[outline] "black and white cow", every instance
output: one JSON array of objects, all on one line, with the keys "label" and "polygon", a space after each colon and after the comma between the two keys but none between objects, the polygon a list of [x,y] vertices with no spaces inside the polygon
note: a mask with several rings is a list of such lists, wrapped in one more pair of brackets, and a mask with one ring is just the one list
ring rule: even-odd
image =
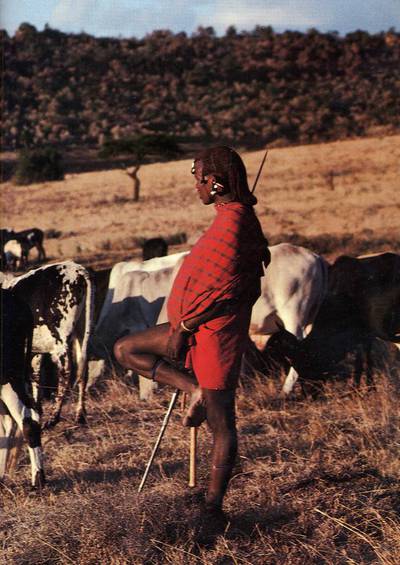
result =
[{"label": "black and white cow", "polygon": [[28,254],[30,249],[36,248],[38,253],[37,261],[44,261],[46,258],[46,256],[43,244],[44,234],[42,230],[38,228],[33,228],[25,230],[19,231],[14,233],[14,237],[22,246],[28,250]]},{"label": "black and white cow", "polygon": [[0,479],[4,476],[8,455],[15,430],[15,423],[27,442],[31,464],[31,479],[33,487],[41,487],[44,483],[44,473],[42,461],[41,440],[41,431],[38,412],[34,406],[31,383],[31,369],[30,365],[33,331],[33,318],[29,306],[17,297],[13,291],[0,289],[0,298],[2,311],[1,322],[1,362],[0,385]]},{"label": "black and white cow", "polygon": [[[93,292],[92,283],[88,272],[83,266],[71,261],[67,261],[38,268],[18,277],[8,278],[3,281],[3,287],[12,288],[17,296],[28,303],[32,312],[34,325],[32,352],[40,355],[34,357],[34,363],[36,379],[39,372],[41,354],[49,353],[58,370],[58,384],[53,409],[45,424],[46,428],[55,425],[59,420],[67,389],[70,384],[72,376],[72,359],[73,341],[79,318],[84,313],[85,319],[80,356],[76,376],[79,394],[76,412],[76,420],[82,423],[85,419],[85,409],[84,400],[87,377],[87,347],[92,326],[93,308]],[[37,396],[40,401],[40,387]]]},{"label": "black and white cow", "polygon": [[14,268],[11,266],[16,271],[15,262],[20,269],[24,269],[27,265],[29,253],[32,248],[36,248],[38,252],[37,262],[46,260],[46,255],[43,244],[44,235],[43,231],[38,228],[33,228],[16,232],[12,229],[4,228],[0,230],[1,252],[1,258],[2,268],[6,268],[10,262],[14,262]]}]

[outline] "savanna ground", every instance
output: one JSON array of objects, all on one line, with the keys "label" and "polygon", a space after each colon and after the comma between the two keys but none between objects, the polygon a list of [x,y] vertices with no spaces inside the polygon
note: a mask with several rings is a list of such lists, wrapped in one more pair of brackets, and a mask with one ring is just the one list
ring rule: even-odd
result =
[{"label": "savanna ground", "polygon": [[[160,563],[249,564],[349,564],[379,563],[394,565],[400,562],[400,420],[397,397],[385,375],[378,375],[376,389],[355,389],[349,384],[331,384],[319,400],[303,399],[300,394],[282,404],[276,401],[279,383],[258,373],[238,391],[238,418],[240,457],[224,506],[230,521],[222,531],[201,521],[197,504],[206,483],[211,436],[204,424],[199,432],[198,488],[188,489],[189,432],[180,425],[180,408],[175,409],[146,487],[140,495],[136,491],[172,392],[162,389],[151,404],[142,403],[131,380],[111,374],[90,397],[88,403],[89,420],[86,429],[74,426],[72,404],[65,405],[63,422],[43,436],[48,484],[40,495],[28,492],[29,460],[22,459],[13,477],[8,477],[1,489],[0,529],[0,562],[10,564],[69,563],[90,564]],[[399,236],[400,200],[399,185],[400,135],[300,147],[271,149],[258,188],[258,216],[271,243],[286,241],[303,244],[332,260],[341,253],[364,254],[392,249],[400,251]],[[70,258],[95,267],[109,266],[119,260],[138,256],[140,238],[161,235],[175,242],[184,231],[189,238],[204,229],[212,220],[213,210],[200,205],[193,187],[189,161],[149,165],[141,168],[142,196],[140,203],[132,203],[130,178],[121,170],[70,175],[63,182],[17,187],[9,183],[2,184],[3,224],[18,229],[36,226],[47,232],[46,249],[51,260]],[[243,154],[252,184],[263,152]],[[186,248],[182,243],[172,247],[171,252]]]}]

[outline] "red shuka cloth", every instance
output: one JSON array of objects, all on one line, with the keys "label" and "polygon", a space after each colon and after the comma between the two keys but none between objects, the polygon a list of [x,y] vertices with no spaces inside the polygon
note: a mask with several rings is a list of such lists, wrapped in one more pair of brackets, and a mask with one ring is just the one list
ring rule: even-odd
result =
[{"label": "red shuka cloth", "polygon": [[172,328],[176,328],[182,320],[189,319],[203,313],[216,302],[229,299],[237,300],[237,308],[233,314],[222,316],[201,325],[191,340],[187,363],[193,369],[200,384],[203,388],[221,389],[236,387],[236,368],[240,360],[247,337],[252,306],[260,294],[260,278],[263,274],[262,261],[268,258],[267,241],[263,235],[260,224],[252,207],[236,202],[216,206],[216,216],[211,226],[198,241],[184,261],[175,279],[167,304],[168,318]]}]

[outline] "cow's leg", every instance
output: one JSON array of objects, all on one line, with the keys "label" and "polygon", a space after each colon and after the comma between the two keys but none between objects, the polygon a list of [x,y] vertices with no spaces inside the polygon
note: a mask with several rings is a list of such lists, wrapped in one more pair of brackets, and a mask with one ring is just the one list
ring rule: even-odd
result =
[{"label": "cow's leg", "polygon": [[32,368],[31,378],[32,388],[32,394],[35,404],[40,415],[42,415],[42,393],[40,385],[41,371],[43,356],[42,354],[35,354],[32,358],[31,364]]},{"label": "cow's leg", "polygon": [[38,262],[46,260],[46,256],[44,248],[42,243],[38,242],[36,246],[36,248],[38,252],[38,259],[37,257]]},{"label": "cow's leg", "polygon": [[139,375],[139,399],[147,401],[152,400],[154,392],[159,388],[157,383]]},{"label": "cow's leg", "polygon": [[[298,322],[293,315],[284,316],[284,313],[281,313],[281,317],[284,322],[285,329],[296,336],[297,339],[302,340],[304,337],[304,333]],[[296,370],[291,366],[285,380],[282,389],[282,396],[286,396],[289,395],[298,379],[298,374]]]},{"label": "cow's leg", "polygon": [[11,447],[12,439],[15,434],[15,423],[11,417],[4,403],[0,399],[0,480],[4,477],[6,470],[7,463]]},{"label": "cow's leg", "polygon": [[41,436],[41,432],[38,412],[32,408],[28,407],[8,382],[7,384],[2,386],[0,396],[1,398],[18,427],[22,432],[24,437],[27,442],[31,465],[31,479],[33,487],[41,487],[44,483],[44,473],[42,461]]},{"label": "cow's leg", "polygon": [[76,422],[80,424],[86,424],[86,411],[85,402],[86,390],[88,379],[88,362],[82,363],[81,361],[78,366],[77,377],[78,394],[78,398],[76,410]]},{"label": "cow's leg", "polygon": [[358,388],[360,387],[363,374],[368,365],[368,361],[364,357],[363,353],[362,348],[358,348],[356,352],[356,357],[354,363],[353,369],[353,373],[354,385]]},{"label": "cow's leg", "polygon": [[54,426],[59,422],[63,403],[65,399],[67,389],[68,389],[71,383],[72,352],[70,347],[66,347],[63,351],[51,354],[51,357],[57,368],[58,382],[56,396],[50,415],[45,421],[44,428],[48,429]]},{"label": "cow's leg", "polygon": [[366,347],[366,353],[364,357],[365,367],[366,383],[368,387],[375,388],[374,371],[374,358],[372,348],[372,344],[368,343]]},{"label": "cow's leg", "polygon": [[289,395],[293,389],[296,382],[297,382],[298,378],[298,374],[296,370],[292,367],[290,367],[289,371],[285,379],[284,383],[282,387],[282,394],[285,396]]},{"label": "cow's leg", "polygon": [[20,260],[20,270],[25,270],[28,264],[28,260],[29,250],[23,250]]}]

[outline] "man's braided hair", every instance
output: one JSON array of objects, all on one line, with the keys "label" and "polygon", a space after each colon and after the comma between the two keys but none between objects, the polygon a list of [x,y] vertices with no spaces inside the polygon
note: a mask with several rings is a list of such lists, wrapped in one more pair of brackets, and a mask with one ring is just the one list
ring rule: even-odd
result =
[{"label": "man's braided hair", "polygon": [[254,205],[258,202],[256,198],[250,191],[248,185],[246,168],[240,156],[235,150],[228,146],[218,146],[203,150],[195,157],[194,161],[201,161],[203,168],[203,175],[206,176],[210,174],[214,174],[219,182],[224,185],[225,188],[230,190],[235,200],[247,205]]}]

